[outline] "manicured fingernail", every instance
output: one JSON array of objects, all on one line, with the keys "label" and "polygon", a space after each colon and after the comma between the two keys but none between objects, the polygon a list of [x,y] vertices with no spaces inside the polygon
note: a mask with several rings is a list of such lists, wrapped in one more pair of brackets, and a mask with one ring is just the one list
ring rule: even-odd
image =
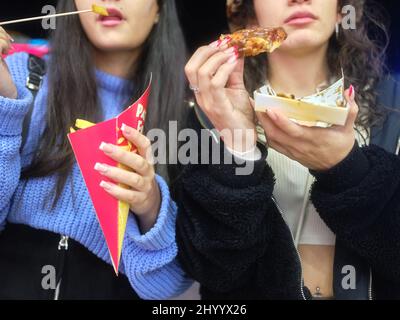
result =
[{"label": "manicured fingernail", "polygon": [[132,133],[132,131],[126,124],[122,124],[121,129],[123,132],[123,133],[128,134],[128,135]]},{"label": "manicured fingernail", "polygon": [[238,60],[238,56],[237,53],[233,53],[229,59],[228,58],[228,63],[234,63]]},{"label": "manicured fingernail", "polygon": [[109,153],[115,152],[114,151],[114,147],[111,145],[104,142],[102,142],[99,148],[104,152]]},{"label": "manicured fingernail", "polygon": [[95,168],[95,170],[100,172],[101,173],[107,173],[108,169],[108,167],[102,164],[98,163],[96,163]]},{"label": "manicured fingernail", "polygon": [[112,189],[112,185],[111,184],[104,181],[101,181],[100,186],[106,190],[110,190]]},{"label": "manicured fingernail", "polygon": [[226,38],[222,40],[218,45],[218,47],[222,47],[228,43],[231,39],[230,38]]},{"label": "manicured fingernail", "polygon": [[353,98],[354,100],[355,92],[353,85],[350,85],[349,92],[349,96],[352,100]]},{"label": "manicured fingernail", "polygon": [[217,48],[221,42],[221,40],[216,40],[218,41],[215,41],[209,45],[211,48]]}]

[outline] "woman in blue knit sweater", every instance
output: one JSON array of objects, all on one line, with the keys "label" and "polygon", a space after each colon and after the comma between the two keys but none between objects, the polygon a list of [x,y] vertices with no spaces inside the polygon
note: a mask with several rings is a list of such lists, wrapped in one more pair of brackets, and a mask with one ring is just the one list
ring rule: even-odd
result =
[{"label": "woman in blue knit sweater", "polygon": [[[111,145],[102,145],[102,150],[109,156],[133,169],[134,173],[97,164],[96,169],[117,184],[102,183],[102,187],[117,199],[128,202],[131,209],[122,254],[121,275],[117,278],[113,272],[107,247],[86,187],[67,140],[68,129],[78,117],[96,122],[114,117],[142,93],[149,74],[153,73],[153,88],[149,103],[146,131],[152,128],[166,128],[169,120],[180,120],[184,91],[183,65],[185,61],[183,36],[178,22],[174,0],[112,0],[100,3],[111,9],[111,17],[103,18],[95,14],[83,14],[57,20],[57,27],[52,36],[50,56],[45,58],[48,71],[35,99],[25,86],[28,75],[28,54],[14,54],[0,64],[0,298],[13,299],[61,299],[120,298],[166,299],[182,293],[190,283],[176,261],[175,225],[176,207],[170,196],[167,184],[145,157],[149,147],[147,138],[131,128],[125,128],[124,136],[138,147],[139,155],[121,152]],[[89,0],[60,0],[57,8],[60,12],[87,9],[93,2]],[[34,104],[26,144],[21,148],[23,121],[34,100]],[[5,31],[0,30],[0,47],[3,54],[10,49],[12,40]],[[118,183],[130,185],[130,190],[119,188]],[[55,271],[55,283],[50,279],[52,267]]]}]

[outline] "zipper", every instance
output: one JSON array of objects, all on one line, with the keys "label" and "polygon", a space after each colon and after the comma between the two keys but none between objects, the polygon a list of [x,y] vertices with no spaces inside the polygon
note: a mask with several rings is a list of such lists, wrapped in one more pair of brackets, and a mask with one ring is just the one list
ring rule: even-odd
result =
[{"label": "zipper", "polygon": [[373,299],[373,284],[372,269],[370,269],[370,278],[369,283],[368,294],[368,298],[371,302]]},{"label": "zipper", "polygon": [[69,242],[69,237],[67,236],[62,235],[58,245],[58,250],[60,251],[64,251],[62,259],[61,267],[60,271],[59,269],[61,275],[59,280],[57,284],[54,296],[54,300],[59,300],[59,297],[62,280],[62,275],[64,264],[64,260],[65,256],[64,255],[67,250],[68,252]]},{"label": "zipper", "polygon": [[55,291],[54,300],[57,301],[59,300],[60,287],[61,283],[61,278],[60,281],[58,283]]},{"label": "zipper", "polygon": [[399,155],[400,153],[400,136],[397,143],[396,152],[395,150],[395,155]]},{"label": "zipper", "polygon": [[302,266],[302,262],[300,254],[295,244],[295,241],[292,233],[285,219],[284,220],[283,212],[279,206],[277,202],[273,196],[271,198],[279,212],[284,222],[287,229],[290,234],[292,239],[292,243],[295,250],[296,251],[299,264],[300,268],[300,294],[303,300],[307,300],[307,298],[305,296],[303,288],[304,284],[303,273]]}]

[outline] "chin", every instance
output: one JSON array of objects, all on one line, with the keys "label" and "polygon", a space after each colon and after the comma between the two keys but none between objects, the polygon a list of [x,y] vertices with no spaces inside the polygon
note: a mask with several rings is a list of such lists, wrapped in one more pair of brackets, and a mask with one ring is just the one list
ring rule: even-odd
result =
[{"label": "chin", "polygon": [[109,38],[102,39],[97,41],[93,41],[94,45],[98,50],[110,52],[108,51],[121,51],[130,50],[134,49],[135,46],[125,40],[119,40],[115,38],[107,39]]},{"label": "chin", "polygon": [[290,33],[288,39],[284,43],[281,48],[283,50],[298,50],[315,47],[320,47],[329,40],[322,39],[321,34],[311,30],[299,30],[292,33]]},{"label": "chin", "polygon": [[96,44],[95,47],[99,52],[109,53],[116,52],[120,52],[129,50],[130,49],[125,46],[119,45],[102,45]]}]

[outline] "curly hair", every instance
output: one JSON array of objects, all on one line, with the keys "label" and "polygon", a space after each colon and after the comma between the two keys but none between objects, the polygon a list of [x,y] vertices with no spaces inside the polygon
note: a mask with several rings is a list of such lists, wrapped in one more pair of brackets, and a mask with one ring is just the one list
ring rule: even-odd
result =
[{"label": "curly hair", "polygon": [[[347,29],[341,28],[338,39],[335,34],[331,37],[328,50],[328,64],[332,75],[341,76],[341,66],[345,72],[346,86],[353,85],[358,93],[357,100],[360,110],[356,125],[368,132],[371,127],[381,124],[385,116],[384,108],[377,105],[377,85],[386,73],[385,60],[389,38],[386,27],[383,21],[389,21],[379,3],[362,0],[338,0],[338,9],[350,4],[356,11],[356,29]],[[265,83],[268,67],[265,55],[246,60],[245,81],[247,89],[252,92]],[[228,6],[228,14],[231,24],[231,28],[245,27],[248,21],[254,21],[255,15],[253,4],[253,0],[231,0]]]}]

